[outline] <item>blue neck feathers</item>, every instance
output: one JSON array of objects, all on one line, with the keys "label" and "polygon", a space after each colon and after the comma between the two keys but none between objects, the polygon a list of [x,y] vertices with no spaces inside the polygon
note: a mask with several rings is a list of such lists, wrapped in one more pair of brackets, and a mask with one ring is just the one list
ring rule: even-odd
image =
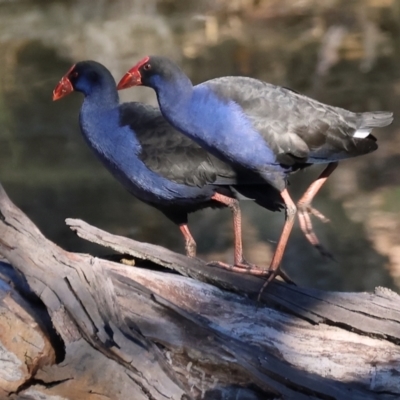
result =
[{"label": "blue neck feathers", "polygon": [[[164,79],[158,75],[153,75],[149,80],[148,86],[152,87],[156,92],[161,111],[166,110],[165,114],[174,113],[174,110],[182,108],[189,103],[193,92],[193,84],[187,76],[182,74],[182,75],[176,78]],[[169,119],[168,114],[163,116]]]},{"label": "blue neck feathers", "polygon": [[94,107],[98,107],[103,109],[108,108],[113,108],[119,105],[119,100],[118,91],[116,90],[114,78],[110,77],[102,77],[100,81],[94,85],[90,85],[88,81],[79,82],[75,85],[75,89],[82,92],[85,97],[85,103],[89,104]]}]

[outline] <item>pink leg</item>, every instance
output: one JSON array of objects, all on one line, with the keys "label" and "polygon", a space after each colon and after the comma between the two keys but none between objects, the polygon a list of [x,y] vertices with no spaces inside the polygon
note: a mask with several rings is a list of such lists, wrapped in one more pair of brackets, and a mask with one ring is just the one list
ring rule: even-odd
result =
[{"label": "pink leg", "polygon": [[311,214],[319,218],[324,222],[329,222],[329,220],[322,214],[311,206],[312,201],[318,192],[336,168],[339,162],[334,162],[329,164],[315,181],[310,185],[297,204],[298,210],[298,217],[301,229],[310,243],[320,251],[324,255],[332,258],[329,252],[323,248],[314,232],[310,216]]},{"label": "pink leg", "polygon": [[[270,271],[259,267],[246,261],[243,256],[242,233],[241,211],[239,206],[239,202],[235,199],[216,193],[212,198],[216,201],[223,203],[231,209],[233,216],[234,240],[234,266],[220,262],[213,262],[209,264],[217,265],[222,268],[241,273],[246,273],[258,276],[269,276],[271,272]],[[287,275],[283,271],[278,271],[278,273],[286,282],[293,283]]]},{"label": "pink leg", "polygon": [[239,202],[235,199],[217,193],[211,198],[214,200],[224,204],[229,207],[232,212],[233,217],[234,239],[234,265],[238,265],[242,264],[244,260],[243,255],[242,234],[242,230],[241,211],[239,206]]},{"label": "pink leg", "polygon": [[280,237],[273,257],[268,271],[269,275],[266,281],[263,285],[260,291],[258,297],[259,301],[263,291],[266,287],[280,272],[279,268],[288,240],[294,224],[295,216],[297,209],[288,192],[286,188],[280,193],[286,205],[286,212],[285,223]]}]

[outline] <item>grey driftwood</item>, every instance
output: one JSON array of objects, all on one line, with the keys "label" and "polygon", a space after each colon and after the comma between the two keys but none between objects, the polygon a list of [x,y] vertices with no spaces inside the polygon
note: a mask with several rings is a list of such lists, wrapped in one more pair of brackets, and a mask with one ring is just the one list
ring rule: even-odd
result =
[{"label": "grey driftwood", "polygon": [[[400,399],[400,296],[386,288],[377,288],[374,293],[340,293],[301,288],[275,281],[263,293],[261,303],[254,300],[263,282],[260,278],[240,275],[208,266],[200,259],[191,259],[160,247],[113,235],[78,220],[67,220],[67,224],[82,238],[113,249],[127,258],[133,257],[139,266],[131,266],[85,254],[67,252],[44,237],[36,226],[10,200],[0,185],[0,254],[4,257],[0,264],[0,399],[97,400],[106,399],[161,400],[208,399],[217,400],[296,399]],[[169,270],[141,268],[142,262],[150,262]]]}]

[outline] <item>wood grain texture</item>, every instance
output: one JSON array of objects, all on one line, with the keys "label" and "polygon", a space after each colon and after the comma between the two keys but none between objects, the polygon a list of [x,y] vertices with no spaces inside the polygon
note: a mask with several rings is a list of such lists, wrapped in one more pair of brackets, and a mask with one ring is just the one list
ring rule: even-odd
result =
[{"label": "wood grain texture", "polygon": [[[122,254],[120,258],[133,256],[137,262],[135,267],[87,255],[66,252],[46,239],[21,211],[16,208],[1,189],[0,194],[0,252],[26,279],[29,286],[6,264],[0,265],[0,279],[11,282],[26,299],[40,298],[50,317],[52,325],[62,339],[64,357],[56,363],[47,362],[35,371],[34,378],[10,397],[35,399],[59,396],[64,399],[208,399],[212,400],[301,399],[396,399],[400,397],[400,296],[386,288],[377,288],[375,293],[335,293],[297,287],[274,281],[263,294],[261,304],[254,300],[263,282],[257,277],[239,275],[207,265],[199,259],[191,259],[160,247],[113,235],[78,220],[67,220],[68,225],[83,238],[111,248]],[[150,261],[171,271],[159,271],[139,267],[143,261]],[[5,323],[0,314],[0,328]]]},{"label": "wood grain texture", "polygon": [[38,371],[41,366],[54,364],[55,360],[55,352],[49,339],[49,335],[44,326],[40,311],[33,305],[29,304],[19,293],[4,281],[0,279],[0,394],[0,398],[4,398],[10,393],[15,392]]}]

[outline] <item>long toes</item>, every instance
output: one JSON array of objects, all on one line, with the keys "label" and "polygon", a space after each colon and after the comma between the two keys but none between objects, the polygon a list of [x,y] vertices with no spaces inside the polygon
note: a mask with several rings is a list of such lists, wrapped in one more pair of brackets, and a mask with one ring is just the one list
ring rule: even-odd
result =
[{"label": "long toes", "polygon": [[263,290],[275,277],[280,276],[282,280],[289,284],[296,285],[296,284],[285,272],[280,269],[276,270],[264,269],[254,264],[249,263],[243,260],[243,261],[234,265],[218,261],[212,261],[207,263],[208,266],[220,268],[231,271],[261,277],[267,277],[266,281],[263,286]]},{"label": "long toes", "polygon": [[330,219],[326,217],[318,210],[310,206],[309,208],[308,206],[308,212],[319,219],[324,223],[326,223],[330,222]]},{"label": "long toes", "polygon": [[307,234],[306,236],[309,241],[314,247],[323,257],[336,261],[336,260],[331,252],[326,249],[319,241],[315,234],[312,232],[311,234]]},{"label": "long toes", "polygon": [[262,294],[267,286],[268,286],[270,282],[272,282],[277,275],[279,275],[280,270],[269,270],[269,275],[268,277],[262,286],[259,292],[257,297],[257,301],[260,301],[261,299]]},{"label": "long toes", "polygon": [[246,273],[250,271],[250,267],[246,264],[237,264],[233,265],[219,261],[212,261],[206,264],[209,266],[215,267],[235,272],[244,273]]},{"label": "long toes", "polygon": [[269,278],[272,274],[274,278],[275,277],[279,276],[283,281],[289,284],[295,285],[296,287],[296,283],[289,277],[289,275],[280,268],[275,272],[276,271],[272,271],[269,269],[263,268],[254,264],[250,263],[245,260],[242,260],[242,262],[235,264],[235,267],[242,268],[246,270],[246,272],[252,275],[259,276],[266,276]]},{"label": "long toes", "polygon": [[316,245],[315,244],[315,248],[319,251],[322,256],[327,258],[333,261],[337,262],[336,258],[334,257],[332,253],[328,251],[325,247],[320,244]]},{"label": "long toes", "polygon": [[330,222],[330,219],[328,218],[318,210],[311,205],[311,203],[304,203],[299,202],[297,205],[298,212],[305,214],[313,215],[325,223]]},{"label": "long toes", "polygon": [[298,215],[299,220],[300,224],[300,227],[308,241],[313,246],[319,251],[321,255],[329,259],[336,261],[333,255],[327,250],[325,248],[320,242],[313,229],[312,223],[310,217],[310,216],[307,212],[301,211]]},{"label": "long toes", "polygon": [[281,269],[280,268],[276,276],[280,276],[284,282],[285,282],[292,285],[297,286],[297,284],[290,278],[288,274]]},{"label": "long toes", "polygon": [[307,239],[313,246],[318,246],[320,242],[319,241],[315,233],[314,232],[311,220],[309,214],[305,213],[299,213],[298,216],[300,227]]},{"label": "long toes", "polygon": [[245,262],[236,263],[234,266],[237,268],[241,268],[247,273],[251,275],[260,276],[264,276],[269,275],[269,273],[268,269],[262,268],[254,264],[243,261]]},{"label": "long toes", "polygon": [[263,269],[253,264],[251,264],[246,262],[242,262],[231,265],[230,264],[218,261],[212,261],[206,264],[209,266],[216,267],[224,269],[235,272],[247,274],[257,276],[265,276],[269,275],[269,271],[265,269]]},{"label": "long toes", "polygon": [[234,264],[239,267],[241,267],[247,269],[255,270],[256,269],[260,269],[265,271],[266,269],[258,266],[255,264],[249,262],[243,258],[242,260]]},{"label": "long toes", "polygon": [[231,269],[233,266],[229,264],[221,262],[222,261],[208,261],[206,265],[212,267],[214,267],[226,269],[232,270]]},{"label": "long toes", "polygon": [[306,235],[309,233],[313,232],[313,228],[312,223],[310,216],[310,215],[307,211],[303,210],[302,210],[298,212],[298,218],[300,225],[300,227],[304,234]]}]

